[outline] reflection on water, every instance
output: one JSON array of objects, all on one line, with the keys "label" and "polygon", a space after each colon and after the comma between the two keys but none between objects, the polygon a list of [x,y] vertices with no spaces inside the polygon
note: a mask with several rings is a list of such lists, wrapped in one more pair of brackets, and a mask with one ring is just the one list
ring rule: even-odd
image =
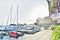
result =
[{"label": "reflection on water", "polygon": [[3,40],[9,40],[9,36],[5,36],[4,35]]},{"label": "reflection on water", "polygon": [[32,34],[26,34],[22,37],[20,37],[16,39],[16,38],[11,37],[7,36],[3,36],[3,39],[0,39],[1,40],[23,40],[23,38],[30,36],[32,36]]},{"label": "reflection on water", "polygon": [[13,38],[8,36],[3,36],[3,39],[0,39],[1,40],[23,40],[23,37],[20,37],[16,39],[17,38]]}]

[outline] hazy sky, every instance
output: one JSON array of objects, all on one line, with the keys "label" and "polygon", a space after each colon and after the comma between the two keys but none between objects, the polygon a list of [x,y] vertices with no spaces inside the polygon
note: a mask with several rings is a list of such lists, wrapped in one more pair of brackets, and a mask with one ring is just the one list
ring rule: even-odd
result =
[{"label": "hazy sky", "polygon": [[[18,14],[18,22],[21,23],[34,23],[35,21],[38,17],[42,17],[43,19],[44,16],[48,16],[49,14],[48,9],[48,5],[46,1],[47,0],[0,0],[0,24],[6,24],[7,20],[7,19],[9,15],[11,5],[12,3],[12,15],[11,20],[12,18],[12,22],[13,24],[15,18],[15,22],[16,24],[16,17],[15,16],[16,14],[17,4],[19,7],[18,11],[19,9]],[[10,22],[10,21],[9,20],[9,22]]]}]

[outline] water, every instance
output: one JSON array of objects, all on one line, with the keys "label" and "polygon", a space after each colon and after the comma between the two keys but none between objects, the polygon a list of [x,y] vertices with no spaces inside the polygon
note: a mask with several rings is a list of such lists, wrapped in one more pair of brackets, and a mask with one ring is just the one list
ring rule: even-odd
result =
[{"label": "water", "polygon": [[11,37],[7,36],[3,36],[3,39],[0,39],[1,40],[23,40],[23,37],[20,37],[16,39],[16,38]]},{"label": "water", "polygon": [[16,38],[11,37],[7,36],[3,36],[3,39],[0,39],[1,40],[23,40],[24,37],[29,36],[33,36],[29,34],[25,34],[25,35],[16,39]]},{"label": "water", "polygon": [[16,40],[23,40],[23,37],[20,37]]},{"label": "water", "polygon": [[4,35],[3,40],[9,40],[9,36],[5,36]]},{"label": "water", "polygon": [[[23,38],[28,36],[32,36],[32,34],[24,34],[24,36],[22,36],[16,39],[16,38],[11,37],[8,35],[2,36],[4,35],[0,35],[0,40],[23,40]],[[3,33],[1,32],[0,32],[1,34]]]}]

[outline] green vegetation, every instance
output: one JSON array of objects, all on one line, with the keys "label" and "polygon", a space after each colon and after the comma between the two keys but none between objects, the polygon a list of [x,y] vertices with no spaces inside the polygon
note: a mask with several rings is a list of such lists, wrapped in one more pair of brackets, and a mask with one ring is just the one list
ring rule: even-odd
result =
[{"label": "green vegetation", "polygon": [[54,30],[54,29],[56,26],[57,25],[53,24],[49,27],[50,30]]},{"label": "green vegetation", "polygon": [[60,25],[54,25],[56,26],[52,33],[52,40],[60,40]]},{"label": "green vegetation", "polygon": [[53,5],[50,5],[50,11],[52,11],[54,7]]}]

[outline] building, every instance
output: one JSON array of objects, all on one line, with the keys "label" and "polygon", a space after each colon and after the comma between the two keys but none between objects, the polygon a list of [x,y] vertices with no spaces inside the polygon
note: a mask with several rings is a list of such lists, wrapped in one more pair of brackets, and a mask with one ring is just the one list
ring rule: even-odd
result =
[{"label": "building", "polygon": [[60,20],[60,0],[47,0],[49,8],[49,14],[50,18],[52,18],[54,20]]}]

